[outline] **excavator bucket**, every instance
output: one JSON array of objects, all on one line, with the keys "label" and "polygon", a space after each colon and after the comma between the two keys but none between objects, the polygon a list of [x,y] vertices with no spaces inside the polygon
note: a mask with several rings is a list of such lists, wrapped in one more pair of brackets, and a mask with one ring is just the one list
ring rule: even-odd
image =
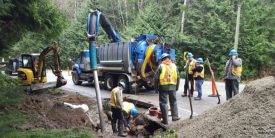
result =
[{"label": "excavator bucket", "polygon": [[57,80],[56,84],[56,88],[63,86],[67,84],[67,80],[63,78],[65,77],[62,76],[60,77],[58,77]]},{"label": "excavator bucket", "polygon": [[25,90],[29,92],[31,92],[43,90],[51,88],[56,88],[66,85],[67,81],[68,80],[66,80],[62,77],[57,78],[57,81],[56,81],[44,83],[42,83],[27,85],[23,85]]}]

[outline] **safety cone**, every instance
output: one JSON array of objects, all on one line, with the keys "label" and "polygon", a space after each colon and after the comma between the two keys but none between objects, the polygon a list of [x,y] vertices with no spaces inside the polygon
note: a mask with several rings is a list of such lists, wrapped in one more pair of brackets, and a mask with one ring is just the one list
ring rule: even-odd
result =
[{"label": "safety cone", "polygon": [[208,97],[217,97],[215,85],[215,80],[213,79],[211,80],[212,86],[212,94],[208,95]]}]

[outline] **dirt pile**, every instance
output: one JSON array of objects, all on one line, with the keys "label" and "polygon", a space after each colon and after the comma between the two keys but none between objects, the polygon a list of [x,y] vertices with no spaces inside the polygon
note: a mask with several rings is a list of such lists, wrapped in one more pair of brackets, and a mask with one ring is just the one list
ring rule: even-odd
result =
[{"label": "dirt pile", "polygon": [[18,104],[18,108],[34,116],[35,120],[26,124],[15,127],[21,130],[28,130],[34,128],[60,129],[67,128],[78,127],[82,127],[93,128],[93,125],[90,120],[87,116],[82,109],[76,108],[78,109],[72,109],[68,107],[64,106],[63,102],[67,102],[73,104],[87,104],[91,110],[95,111],[96,105],[96,101],[93,99],[76,94],[53,95],[49,94],[36,94],[34,95],[26,95],[25,102],[19,105]]},{"label": "dirt pile", "polygon": [[250,82],[245,88],[242,93],[236,96],[232,99],[219,106],[200,115],[191,120],[185,120],[181,122],[178,122],[172,126],[176,130],[179,137],[186,137],[190,138],[201,137],[262,137],[275,137],[275,77],[267,77],[262,79]]}]

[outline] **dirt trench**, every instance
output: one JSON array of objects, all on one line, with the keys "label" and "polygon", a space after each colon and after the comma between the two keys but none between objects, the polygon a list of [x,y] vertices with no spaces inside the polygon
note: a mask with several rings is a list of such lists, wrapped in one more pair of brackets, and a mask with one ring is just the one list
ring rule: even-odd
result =
[{"label": "dirt trench", "polygon": [[[134,103],[139,112],[137,117],[133,118],[131,118],[129,122],[129,126],[127,131],[128,135],[127,137],[150,137],[155,135],[158,134],[158,135],[163,134],[166,132],[166,129],[165,129],[157,123],[156,122],[149,119],[146,116],[148,110],[148,106],[151,104],[136,103],[138,102],[131,99],[123,99],[126,100],[126,101]],[[103,100],[103,107],[105,114],[106,114],[109,121],[108,125],[112,125],[110,124],[111,120],[111,110],[109,106],[108,105],[109,99],[107,98]],[[110,131],[111,133],[113,132],[111,131]]]},{"label": "dirt trench", "polygon": [[64,106],[63,102],[66,102],[74,104],[81,104],[85,103],[89,106],[90,110],[96,109],[96,103],[93,99],[76,94],[69,94],[71,95],[65,94],[58,95],[46,94],[43,93],[39,94],[34,94],[26,95],[24,102],[16,107],[24,112],[25,112],[33,117],[32,121],[26,124],[15,126],[22,131],[27,130],[34,128],[59,129],[63,129],[75,127],[85,127],[94,129],[94,127],[90,120],[86,115],[83,110],[78,108],[76,109],[72,109],[68,107]]},{"label": "dirt trench", "polygon": [[252,137],[256,137],[275,138],[275,77],[267,77],[265,78],[253,81],[246,85],[242,93],[236,96],[230,100],[219,106],[215,108],[205,112],[191,120],[185,120],[178,122],[172,126],[177,132],[178,137],[183,138],[203,137],[218,138]]},{"label": "dirt trench", "polygon": [[[57,129],[65,129],[77,127],[79,128],[88,129],[97,133],[99,137],[105,137],[114,138],[118,137],[112,133],[110,117],[108,119],[108,113],[104,114],[105,131],[102,133],[100,132],[99,117],[97,109],[97,104],[95,98],[86,97],[75,93],[63,91],[57,89],[58,93],[53,93],[43,92],[31,94],[26,94],[24,102],[18,105],[17,104],[17,108],[31,116],[31,121],[24,124],[19,124],[13,127],[22,131],[26,131],[34,128]],[[148,137],[154,134],[155,131],[158,130],[158,132],[162,131],[157,125],[143,117],[143,114],[139,114],[137,118],[130,120],[129,126],[128,137]],[[76,105],[87,104],[90,110],[86,113],[80,108],[73,109],[63,104],[65,102],[70,103]],[[140,109],[140,111],[145,111],[148,109]]]}]

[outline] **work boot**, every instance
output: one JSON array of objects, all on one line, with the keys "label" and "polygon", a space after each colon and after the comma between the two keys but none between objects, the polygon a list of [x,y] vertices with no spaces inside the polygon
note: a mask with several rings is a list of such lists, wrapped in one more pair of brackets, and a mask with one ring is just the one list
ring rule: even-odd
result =
[{"label": "work boot", "polygon": [[119,120],[118,129],[119,133],[118,131],[118,136],[122,137],[126,137],[127,135],[128,134],[124,133],[124,126],[123,128],[124,125],[122,120]]},{"label": "work boot", "polygon": [[176,121],[180,120],[180,117],[175,117],[177,118],[172,118],[172,121]]},{"label": "work boot", "polygon": [[195,97],[194,100],[201,100],[201,97]]},{"label": "work boot", "polygon": [[113,133],[116,134],[118,133],[118,130],[117,129],[113,129]]},{"label": "work boot", "polygon": [[126,137],[128,135],[122,131],[121,130],[118,134],[118,136],[122,137]]},{"label": "work boot", "polygon": [[118,133],[118,131],[116,127],[116,123],[115,122],[111,122],[113,133]]},{"label": "work boot", "polygon": [[166,125],[168,125],[168,122],[163,120],[160,122]]}]

